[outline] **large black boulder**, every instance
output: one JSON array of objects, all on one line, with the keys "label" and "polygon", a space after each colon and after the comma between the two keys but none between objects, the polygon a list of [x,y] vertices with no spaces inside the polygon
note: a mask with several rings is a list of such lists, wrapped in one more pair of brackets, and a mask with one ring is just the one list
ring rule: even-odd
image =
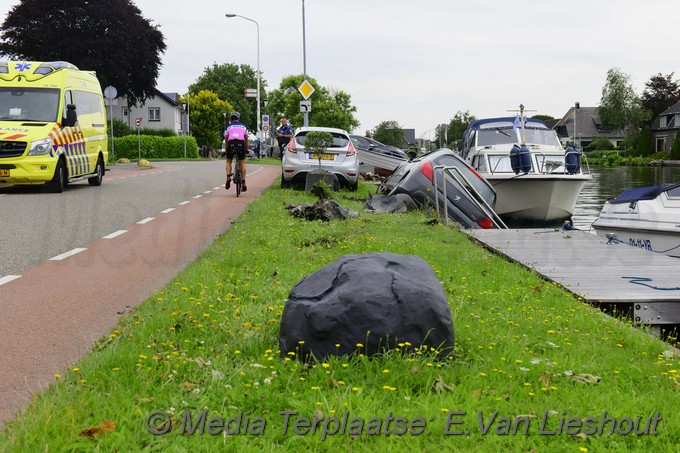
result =
[{"label": "large black boulder", "polygon": [[356,352],[370,355],[399,347],[403,350],[416,349],[425,346],[437,349],[441,358],[453,352],[454,334],[450,310],[444,290],[432,268],[421,257],[384,253],[370,253],[359,255],[346,255],[300,280],[291,291],[283,311],[279,335],[281,357],[290,357],[292,352],[298,359],[308,360],[313,357],[320,360],[330,355],[344,355]]}]

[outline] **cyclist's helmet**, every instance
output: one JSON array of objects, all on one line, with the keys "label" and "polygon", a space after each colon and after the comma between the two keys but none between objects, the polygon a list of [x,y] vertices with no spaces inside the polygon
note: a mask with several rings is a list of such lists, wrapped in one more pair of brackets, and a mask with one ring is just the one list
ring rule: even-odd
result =
[{"label": "cyclist's helmet", "polygon": [[235,111],[233,112],[231,112],[230,117],[233,121],[233,119],[240,120],[241,115],[240,114],[239,112]]}]

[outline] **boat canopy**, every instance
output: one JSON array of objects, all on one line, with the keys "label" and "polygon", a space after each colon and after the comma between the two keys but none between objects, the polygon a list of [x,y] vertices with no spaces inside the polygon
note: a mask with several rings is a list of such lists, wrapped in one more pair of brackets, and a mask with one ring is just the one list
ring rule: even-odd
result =
[{"label": "boat canopy", "polygon": [[672,185],[650,186],[625,190],[615,198],[609,201],[611,204],[626,203],[643,200],[651,200],[655,198],[661,193],[680,186],[680,184],[676,184]]}]

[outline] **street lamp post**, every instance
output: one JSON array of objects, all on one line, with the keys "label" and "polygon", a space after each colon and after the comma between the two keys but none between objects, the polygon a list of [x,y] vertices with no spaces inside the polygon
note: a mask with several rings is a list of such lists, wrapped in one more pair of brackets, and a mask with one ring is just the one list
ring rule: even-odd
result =
[{"label": "street lamp post", "polygon": [[[303,39],[303,81],[306,80],[307,75],[306,58],[306,43],[305,20],[305,9],[304,0],[302,0],[302,17]],[[303,115],[303,126],[308,128],[308,112],[306,109]]]},{"label": "street lamp post", "polygon": [[260,102],[260,42],[259,23],[254,20],[244,16],[236,14],[229,13],[225,15],[228,18],[239,17],[249,21],[255,23],[257,30],[257,96],[256,100],[257,104],[257,118],[256,122],[257,126],[257,136],[261,138],[261,125]]}]

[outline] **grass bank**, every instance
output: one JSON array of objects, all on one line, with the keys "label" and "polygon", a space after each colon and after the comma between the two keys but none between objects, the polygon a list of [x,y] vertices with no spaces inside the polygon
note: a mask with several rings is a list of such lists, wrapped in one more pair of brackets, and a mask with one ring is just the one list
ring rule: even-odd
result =
[{"label": "grass bank", "polygon": [[[365,212],[362,207],[369,185],[361,184],[358,193],[338,192],[338,202],[360,212],[359,218],[329,223],[309,222],[291,217],[284,205],[315,201],[309,194],[273,185],[246,213],[201,256],[158,293],[146,300],[84,358],[66,372],[0,435],[1,452],[46,451],[420,451],[427,452],[454,451],[525,452],[676,451],[680,422],[676,414],[680,401],[680,362],[668,345],[603,314],[528,271],[474,245],[456,229],[433,222],[422,213],[384,215]],[[289,291],[301,278],[343,255],[382,251],[421,256],[435,269],[449,299],[456,335],[455,353],[446,361],[437,361],[432,350],[398,351],[367,359],[358,343],[356,354],[306,366],[291,357],[279,357],[277,338],[280,317]]]}]

